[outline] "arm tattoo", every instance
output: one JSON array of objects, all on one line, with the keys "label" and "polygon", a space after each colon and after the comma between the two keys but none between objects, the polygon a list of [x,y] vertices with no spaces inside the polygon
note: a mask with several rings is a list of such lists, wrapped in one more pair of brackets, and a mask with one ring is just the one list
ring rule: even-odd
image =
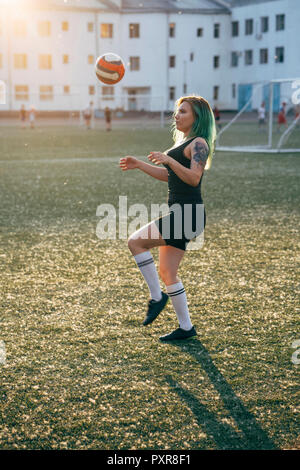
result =
[{"label": "arm tattoo", "polygon": [[200,166],[204,168],[206,161],[207,160],[209,151],[207,147],[204,143],[200,142],[196,142],[195,145],[195,147],[192,153],[192,158],[197,164],[197,166]]}]

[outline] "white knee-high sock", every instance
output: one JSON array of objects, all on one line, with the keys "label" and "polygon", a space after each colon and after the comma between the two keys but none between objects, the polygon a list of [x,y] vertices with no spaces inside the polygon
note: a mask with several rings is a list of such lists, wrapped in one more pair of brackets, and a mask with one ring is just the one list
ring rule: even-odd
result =
[{"label": "white knee-high sock", "polygon": [[178,282],[178,283],[167,286],[166,287],[167,292],[170,297],[178,319],[180,327],[185,330],[190,330],[193,326],[190,319],[189,312],[185,290],[183,286],[182,282]]},{"label": "white knee-high sock", "polygon": [[150,293],[152,299],[156,301],[160,300],[162,297],[160,284],[158,275],[154,261],[154,260],[149,250],[141,253],[134,256],[136,262],[148,286]]}]

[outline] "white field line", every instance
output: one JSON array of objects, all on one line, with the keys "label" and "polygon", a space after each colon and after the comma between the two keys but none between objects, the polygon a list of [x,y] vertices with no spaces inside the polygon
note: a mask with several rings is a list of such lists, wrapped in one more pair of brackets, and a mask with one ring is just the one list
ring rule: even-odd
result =
[{"label": "white field line", "polygon": [[[2,164],[6,163],[10,164],[37,163],[63,163],[86,162],[90,162],[92,163],[97,162],[97,163],[113,161],[119,161],[122,156],[118,157],[91,157],[83,158],[85,157],[71,158],[67,158],[45,159],[37,159],[15,160],[0,160],[1,165]],[[145,156],[136,156],[136,158],[141,159],[145,159]]]}]

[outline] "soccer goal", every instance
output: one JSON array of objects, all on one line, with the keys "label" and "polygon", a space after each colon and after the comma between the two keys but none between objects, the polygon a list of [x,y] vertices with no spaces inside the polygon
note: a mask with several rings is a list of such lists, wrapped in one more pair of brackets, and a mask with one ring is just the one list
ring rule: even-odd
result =
[{"label": "soccer goal", "polygon": [[238,112],[234,117],[220,127],[217,136],[216,149],[221,151],[262,153],[279,153],[300,152],[300,78],[275,80],[245,84],[240,84],[238,88]]}]

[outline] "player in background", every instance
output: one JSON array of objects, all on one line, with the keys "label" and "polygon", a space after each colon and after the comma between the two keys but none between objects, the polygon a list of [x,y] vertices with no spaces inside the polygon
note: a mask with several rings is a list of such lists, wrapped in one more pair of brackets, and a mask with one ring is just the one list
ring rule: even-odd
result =
[{"label": "player in background", "polygon": [[266,116],[265,102],[263,101],[258,109],[258,128],[260,129],[265,126],[265,114]]},{"label": "player in background", "polygon": [[33,129],[35,128],[36,112],[36,110],[34,106],[33,105],[29,108],[28,117],[29,115],[30,128]]},{"label": "player in background", "polygon": [[21,128],[24,129],[25,129],[26,123],[26,111],[24,103],[21,107],[19,114],[20,119],[21,123]]},{"label": "player in background", "polygon": [[106,130],[107,131],[111,131],[111,111],[109,107],[106,107],[104,112],[105,114]]},{"label": "player in background", "polygon": [[281,126],[284,125],[286,129],[287,127],[286,110],[286,102],[283,102],[278,114],[277,123],[277,132],[280,132],[281,130]]},{"label": "player in background", "polygon": [[87,130],[91,129],[91,122],[93,115],[93,104],[92,100],[89,104],[89,106],[84,110],[83,115],[85,120],[86,128]]},{"label": "player in background", "polygon": [[222,126],[220,122],[221,119],[220,112],[217,106],[215,105],[213,109],[214,116],[215,118],[216,124],[219,130],[223,127]]}]

